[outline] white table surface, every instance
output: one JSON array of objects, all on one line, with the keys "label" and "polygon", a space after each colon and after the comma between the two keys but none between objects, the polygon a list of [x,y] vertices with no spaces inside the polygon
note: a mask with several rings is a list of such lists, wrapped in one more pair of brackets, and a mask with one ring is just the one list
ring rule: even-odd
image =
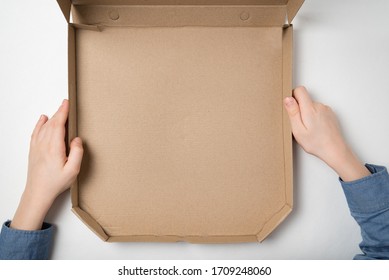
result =
[{"label": "white table surface", "polygon": [[[306,85],[314,98],[331,106],[337,114],[347,139],[363,161],[389,166],[389,74],[389,33],[386,19],[389,11],[389,1],[385,0],[307,0],[293,22],[295,27],[294,40],[295,59],[294,70],[294,85]],[[294,172],[295,176],[294,210],[284,223],[262,243],[208,245],[181,243],[104,243],[87,228],[72,212],[68,193],[61,195],[49,213],[47,220],[56,224],[52,258],[57,259],[350,259],[359,251],[358,244],[361,240],[359,227],[351,217],[336,174],[317,159],[305,153],[295,144]],[[0,221],[12,218],[25,184],[30,133],[41,113],[52,115],[63,98],[67,98],[67,25],[55,0],[32,1],[24,0],[5,1],[0,0],[0,135]]]}]

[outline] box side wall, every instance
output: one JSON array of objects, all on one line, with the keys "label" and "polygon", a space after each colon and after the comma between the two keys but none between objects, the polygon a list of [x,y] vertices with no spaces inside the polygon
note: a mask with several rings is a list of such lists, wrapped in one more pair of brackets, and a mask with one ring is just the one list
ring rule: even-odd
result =
[{"label": "box side wall", "polygon": [[79,219],[92,231],[101,239],[106,242],[109,238],[109,237],[104,231],[100,225],[87,213],[80,208],[78,207],[73,207],[72,210]]},{"label": "box side wall", "polygon": [[192,6],[199,5],[285,5],[289,0],[239,0],[241,1],[233,0],[151,0],[147,1],[141,0],[72,0],[73,5],[194,5]]},{"label": "box side wall", "polygon": [[145,235],[141,236],[129,236],[111,237],[106,241],[111,242],[178,242],[182,241],[191,243],[202,244],[213,244],[238,243],[257,242],[257,237],[254,235],[249,235],[227,236],[167,236],[158,236]]},{"label": "box side wall", "polygon": [[257,242],[261,242],[275,230],[278,226],[278,225],[282,223],[285,218],[289,215],[292,210],[289,206],[287,204],[268,221],[266,223],[257,235]]},{"label": "box side wall", "polygon": [[[283,135],[284,139],[283,142],[284,156],[285,200],[285,205],[269,219],[259,231],[257,235],[257,238],[259,242],[263,241],[270,233],[274,231],[277,227],[290,213],[293,207],[293,177],[292,154],[292,135],[288,115],[283,107]],[[283,73],[282,71],[283,78],[283,98],[292,95],[292,65],[293,43],[292,44],[293,27],[290,26],[285,28],[283,34]]]},{"label": "box side wall", "polygon": [[[68,128],[67,135],[68,145],[69,147],[71,142],[77,135],[77,106],[76,83],[76,62],[75,29],[71,26],[69,24],[68,29],[68,91],[69,107]],[[72,206],[74,207],[78,206],[78,180],[77,178],[71,187],[71,198]]]},{"label": "box side wall", "polygon": [[[69,24],[68,29],[68,87],[69,109],[68,127],[67,134],[68,146],[70,146],[70,142],[78,135],[77,128],[77,93],[76,70],[76,28]],[[108,238],[104,231],[98,223],[87,213],[78,207],[78,180],[77,178],[71,187],[71,193],[72,211],[97,235],[103,240],[106,241]],[[84,142],[84,144],[84,150],[86,147]]]},{"label": "box side wall", "polygon": [[[293,208],[293,159],[292,140],[292,136],[290,124],[288,116],[286,111],[283,107],[283,125],[284,133],[283,131],[284,141],[284,156],[285,170],[284,168],[285,176],[286,204]],[[284,29],[283,38],[283,97],[291,96],[292,92],[293,54],[293,26],[289,26],[288,28]]]},{"label": "box side wall", "polygon": [[180,26],[235,27],[274,26],[281,26],[285,23],[286,13],[286,6],[147,6],[143,6],[74,6],[73,13],[73,22],[76,23],[90,25],[115,26],[153,27]]}]

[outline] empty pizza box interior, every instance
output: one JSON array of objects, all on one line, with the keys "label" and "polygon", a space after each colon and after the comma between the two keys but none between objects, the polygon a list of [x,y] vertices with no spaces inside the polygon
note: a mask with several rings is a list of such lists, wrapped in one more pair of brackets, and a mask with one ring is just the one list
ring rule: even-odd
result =
[{"label": "empty pizza box interior", "polygon": [[57,0],[68,23],[69,91],[70,109],[67,138],[81,137],[85,144],[85,152],[80,175],[71,188],[72,210],[92,231],[105,241],[114,242],[149,241],[166,242],[182,241],[199,243],[261,242],[290,214],[293,205],[292,138],[287,116],[283,108],[283,98],[291,94],[292,82],[292,21],[303,2],[298,0]]}]

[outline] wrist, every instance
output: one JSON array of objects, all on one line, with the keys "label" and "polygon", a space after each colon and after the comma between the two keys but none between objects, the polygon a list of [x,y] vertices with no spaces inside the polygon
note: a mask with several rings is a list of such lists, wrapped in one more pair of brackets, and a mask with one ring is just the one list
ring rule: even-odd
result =
[{"label": "wrist", "polygon": [[326,162],[338,175],[343,181],[354,181],[370,175],[370,172],[358,158],[346,144],[342,148],[337,151],[337,154],[333,161]]},{"label": "wrist", "polygon": [[45,217],[53,202],[50,199],[37,196],[31,192],[27,187],[22,196],[18,207],[10,226],[12,228],[20,230],[40,230],[42,226]]}]

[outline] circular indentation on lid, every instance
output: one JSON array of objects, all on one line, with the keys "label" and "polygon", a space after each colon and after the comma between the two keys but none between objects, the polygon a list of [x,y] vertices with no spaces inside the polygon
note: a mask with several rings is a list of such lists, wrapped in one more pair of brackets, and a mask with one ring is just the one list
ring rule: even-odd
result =
[{"label": "circular indentation on lid", "polygon": [[243,21],[245,21],[249,19],[250,17],[250,16],[249,12],[244,11],[244,13],[243,11],[240,15],[240,19]]},{"label": "circular indentation on lid", "polygon": [[109,18],[112,20],[118,20],[120,16],[119,15],[118,11],[114,10],[110,10],[112,11],[109,11]]}]

